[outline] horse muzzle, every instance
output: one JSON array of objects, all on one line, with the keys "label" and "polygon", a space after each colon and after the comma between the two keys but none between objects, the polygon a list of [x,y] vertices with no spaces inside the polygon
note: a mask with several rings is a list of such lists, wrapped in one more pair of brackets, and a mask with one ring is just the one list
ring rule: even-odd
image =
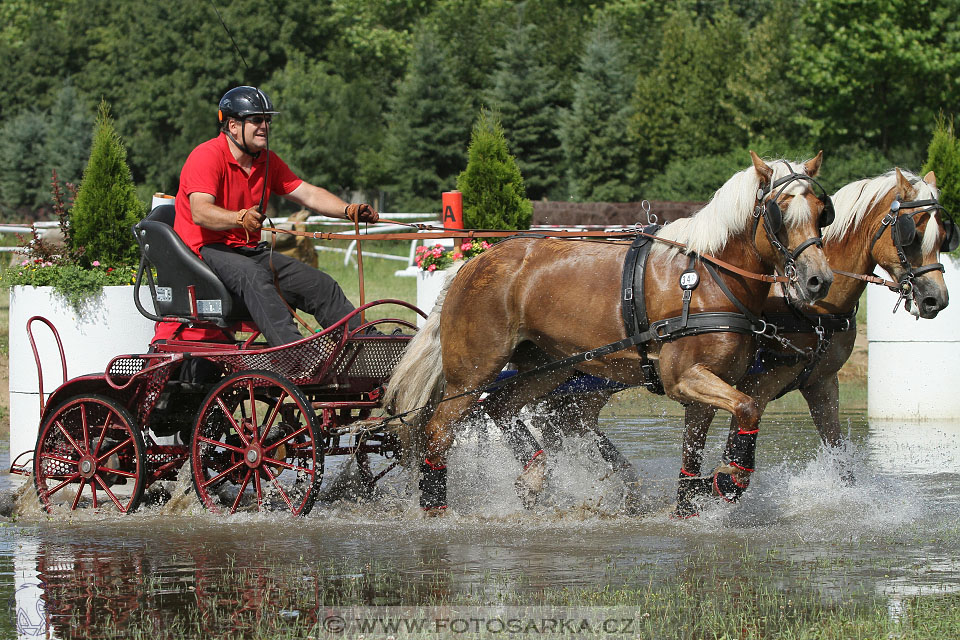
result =
[{"label": "horse muzzle", "polygon": [[824,267],[807,261],[797,262],[796,271],[796,278],[792,281],[791,286],[799,298],[806,302],[814,302],[826,297],[833,282],[834,278],[832,271],[826,265],[824,260]]}]

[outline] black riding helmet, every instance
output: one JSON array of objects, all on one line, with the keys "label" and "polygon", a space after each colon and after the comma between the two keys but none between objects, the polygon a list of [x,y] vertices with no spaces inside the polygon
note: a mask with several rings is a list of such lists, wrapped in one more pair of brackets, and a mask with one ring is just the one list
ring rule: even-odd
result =
[{"label": "black riding helmet", "polygon": [[[260,89],[250,86],[240,86],[227,91],[220,100],[218,110],[218,118],[222,129],[228,117],[243,120],[251,116],[262,115],[274,115],[279,113],[274,107],[269,97]],[[247,148],[245,140],[241,141],[233,141],[245,153],[256,156],[257,154],[253,153]]]}]

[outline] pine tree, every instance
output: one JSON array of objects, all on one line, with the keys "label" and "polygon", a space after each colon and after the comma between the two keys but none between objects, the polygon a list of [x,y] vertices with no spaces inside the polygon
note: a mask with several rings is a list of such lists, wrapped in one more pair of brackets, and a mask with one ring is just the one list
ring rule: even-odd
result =
[{"label": "pine tree", "polygon": [[636,161],[630,145],[625,141],[630,115],[630,96],[633,80],[624,51],[613,24],[607,19],[602,18],[591,34],[581,59],[581,68],[574,83],[574,98],[570,110],[561,112],[560,131],[568,172],[570,198],[583,201],[629,201],[637,195]]},{"label": "pine tree", "polygon": [[390,207],[395,211],[426,212],[438,210],[442,192],[450,190],[465,164],[464,150],[469,139],[471,106],[462,85],[450,69],[450,65],[439,44],[440,36],[429,29],[424,29],[418,34],[407,74],[400,83],[388,117],[388,132],[384,147],[386,158],[384,173],[389,177]]},{"label": "pine tree", "polygon": [[931,170],[935,173],[940,194],[939,200],[947,214],[952,216],[955,221],[960,221],[960,143],[955,134],[953,122],[942,114],[937,119],[936,128],[928,149],[928,158],[922,170],[924,174]]},{"label": "pine tree", "polygon": [[483,109],[472,131],[468,154],[469,158],[466,169],[457,178],[457,188],[462,192],[464,225],[468,228],[487,229],[525,229],[529,227],[532,216],[532,204],[526,197],[523,179],[514,157],[509,152],[503,129],[496,115]]},{"label": "pine tree", "polygon": [[146,208],[138,198],[127,162],[127,152],[115,129],[106,101],[102,101],[99,107],[90,155],[71,214],[74,247],[84,247],[83,259],[88,264],[95,260],[108,265],[131,265],[136,263],[138,254],[131,229],[143,216]]},{"label": "pine tree", "polygon": [[530,198],[535,200],[566,195],[558,192],[562,182],[563,168],[563,150],[556,132],[557,115],[561,98],[558,85],[551,79],[549,69],[538,60],[533,25],[518,24],[500,54],[497,68],[492,78],[493,88],[488,95],[489,106],[499,112],[505,133],[510,140]]}]

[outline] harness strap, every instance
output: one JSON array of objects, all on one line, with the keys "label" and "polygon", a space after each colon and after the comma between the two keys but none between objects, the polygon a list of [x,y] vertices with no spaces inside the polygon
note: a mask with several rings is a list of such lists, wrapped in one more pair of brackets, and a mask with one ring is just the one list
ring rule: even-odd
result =
[{"label": "harness strap", "polygon": [[[644,228],[644,234],[638,234],[631,245],[626,256],[622,278],[622,313],[625,329],[628,335],[642,334],[650,328],[646,311],[644,285],[644,275],[646,262],[653,245],[652,239],[660,229],[659,225],[649,225]],[[655,365],[649,360],[645,344],[641,343],[637,345],[641,371],[643,375],[645,388],[659,396],[665,393]]]}]

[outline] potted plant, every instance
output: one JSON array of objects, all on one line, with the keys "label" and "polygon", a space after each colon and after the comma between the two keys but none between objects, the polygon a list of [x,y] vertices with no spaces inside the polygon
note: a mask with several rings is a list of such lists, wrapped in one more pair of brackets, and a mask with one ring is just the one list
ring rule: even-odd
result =
[{"label": "potted plant", "polygon": [[11,459],[34,447],[40,406],[40,386],[26,324],[32,316],[41,316],[52,322],[62,342],[68,371],[62,373],[56,340],[48,329],[35,322],[32,327],[44,374],[44,394],[53,390],[66,377],[102,371],[113,356],[147,350],[154,325],[138,313],[132,299],[137,251],[131,228],[144,215],[145,206],[138,200],[126,160],[126,149],[116,132],[106,103],[101,102],[96,120],[91,151],[78,191],[67,185],[73,198],[66,198],[54,173],[53,198],[62,238],[52,242],[36,233],[22,244],[26,254],[0,274],[0,284],[10,288],[9,340],[10,376],[10,415]]},{"label": "potted plant", "polygon": [[[467,260],[478,255],[491,246],[488,242],[477,239],[463,241],[459,246],[449,250],[439,243],[431,247],[425,246],[417,247],[414,260],[419,270],[417,278],[417,306],[426,313],[430,312],[438,295],[444,284],[448,270],[456,261]],[[422,323],[422,317],[417,319]]]}]

